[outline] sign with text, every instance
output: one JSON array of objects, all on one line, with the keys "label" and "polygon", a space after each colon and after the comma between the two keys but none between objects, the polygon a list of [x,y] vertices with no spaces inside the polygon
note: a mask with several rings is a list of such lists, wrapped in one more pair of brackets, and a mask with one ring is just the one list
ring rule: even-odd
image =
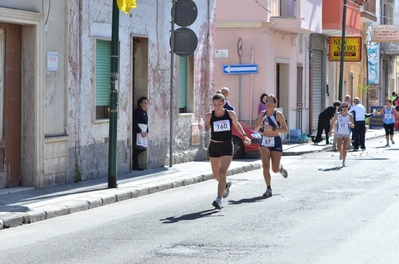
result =
[{"label": "sign with text", "polygon": [[[344,52],[344,61],[349,62],[360,62],[361,60],[361,56],[362,38],[360,37],[345,37]],[[329,61],[339,61],[341,60],[341,56],[342,38],[340,37],[329,37]]]},{"label": "sign with text", "polygon": [[374,25],[376,26],[371,26],[371,41],[374,42],[399,42],[399,25]]},{"label": "sign with text", "polygon": [[47,70],[50,71],[58,71],[58,52],[54,52],[48,51],[47,54]]},{"label": "sign with text", "polygon": [[[370,123],[369,128],[373,129],[374,128],[383,128],[383,116],[381,115],[377,116],[371,116],[370,119]],[[375,112],[380,112],[382,110],[382,106],[372,106],[370,107],[370,111],[372,114],[375,110]]]}]

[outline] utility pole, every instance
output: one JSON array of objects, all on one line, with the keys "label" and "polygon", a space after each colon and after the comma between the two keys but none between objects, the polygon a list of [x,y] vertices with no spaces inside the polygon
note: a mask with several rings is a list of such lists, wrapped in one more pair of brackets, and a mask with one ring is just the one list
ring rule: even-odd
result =
[{"label": "utility pole", "polygon": [[343,100],[342,95],[343,87],[343,83],[344,65],[344,58],[345,52],[344,54],[345,45],[345,41],[346,21],[346,16],[347,4],[347,0],[344,0],[343,10],[342,27],[341,49],[340,66],[340,70],[339,89],[339,93],[338,100]]},{"label": "utility pole", "polygon": [[118,91],[116,88],[116,83],[118,79],[118,62],[119,56],[118,51],[119,29],[119,10],[117,6],[116,0],[112,0],[113,4],[112,13],[112,26],[111,49],[111,63],[110,86],[110,109],[109,113],[110,117],[109,128],[109,153],[108,176],[108,188],[117,188],[117,129],[118,107]]}]

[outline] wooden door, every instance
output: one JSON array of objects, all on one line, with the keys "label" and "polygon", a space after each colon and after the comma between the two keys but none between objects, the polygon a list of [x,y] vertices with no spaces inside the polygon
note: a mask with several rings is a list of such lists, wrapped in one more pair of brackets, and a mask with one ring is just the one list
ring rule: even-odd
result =
[{"label": "wooden door", "polygon": [[21,186],[21,108],[21,25],[7,24],[0,23],[0,82],[0,98],[0,158],[0,170],[6,173],[7,181],[7,187]]}]

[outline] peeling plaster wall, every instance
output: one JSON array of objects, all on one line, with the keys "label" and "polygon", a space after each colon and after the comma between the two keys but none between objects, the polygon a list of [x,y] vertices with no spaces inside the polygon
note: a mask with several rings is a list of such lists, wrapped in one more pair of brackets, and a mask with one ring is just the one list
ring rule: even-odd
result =
[{"label": "peeling plaster wall", "polygon": [[[131,10],[132,17],[120,11],[119,36],[120,51],[119,66],[119,80],[117,86],[119,93],[119,104],[117,161],[119,174],[128,173],[131,165],[132,119],[132,112],[136,107],[137,99],[141,96],[147,96],[151,102],[148,110],[149,122],[149,145],[146,154],[148,168],[167,165],[169,160],[170,86],[170,51],[169,40],[170,36],[171,2],[158,0],[138,1],[138,7]],[[67,129],[69,137],[68,146],[68,163],[69,181],[73,180],[77,172],[81,172],[83,180],[93,178],[106,177],[108,168],[108,145],[109,125],[108,121],[95,121],[95,46],[96,38],[111,40],[112,22],[112,2],[103,0],[84,0],[80,1],[68,0],[68,92]],[[173,120],[174,138],[173,154],[173,163],[190,162],[198,151],[198,146],[191,146],[191,132],[187,128],[191,128],[191,124],[210,111],[210,99],[213,92],[213,41],[214,37],[213,16],[215,0],[197,1],[198,16],[191,28],[198,35],[199,43],[194,55],[194,111],[183,116],[178,113],[178,101],[176,85],[174,89],[174,116]],[[133,36],[137,37],[148,38],[148,87],[133,87],[132,72],[133,45],[132,40]]]},{"label": "peeling plaster wall", "polygon": [[[216,1],[195,1],[199,11],[199,16],[204,14],[204,18],[198,18],[191,28],[198,35],[198,45],[194,55],[194,112],[191,114],[178,114],[178,122],[175,122],[175,130],[174,128],[175,138],[173,156],[173,163],[182,163],[194,160],[202,160],[207,159],[207,154],[202,152],[201,146],[191,146],[191,125],[199,121],[200,117],[205,117],[206,114],[211,111],[211,98],[215,91],[214,82],[215,82],[214,73],[215,67],[214,62],[215,38],[214,15]],[[207,134],[205,142],[205,148],[208,145],[209,139]],[[175,101],[179,101],[177,95]],[[169,165],[169,159],[165,163]]]}]

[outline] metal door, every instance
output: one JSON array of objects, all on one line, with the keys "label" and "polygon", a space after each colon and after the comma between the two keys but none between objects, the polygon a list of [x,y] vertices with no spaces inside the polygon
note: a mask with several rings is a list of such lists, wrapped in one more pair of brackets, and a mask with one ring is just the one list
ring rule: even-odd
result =
[{"label": "metal door", "polygon": [[323,51],[315,49],[313,50],[312,73],[312,87],[311,85],[312,93],[312,98],[311,102],[312,106],[311,111],[312,109],[311,117],[312,119],[310,131],[317,131],[318,118],[319,114],[324,110],[322,105],[323,99],[322,101],[323,89]]}]

